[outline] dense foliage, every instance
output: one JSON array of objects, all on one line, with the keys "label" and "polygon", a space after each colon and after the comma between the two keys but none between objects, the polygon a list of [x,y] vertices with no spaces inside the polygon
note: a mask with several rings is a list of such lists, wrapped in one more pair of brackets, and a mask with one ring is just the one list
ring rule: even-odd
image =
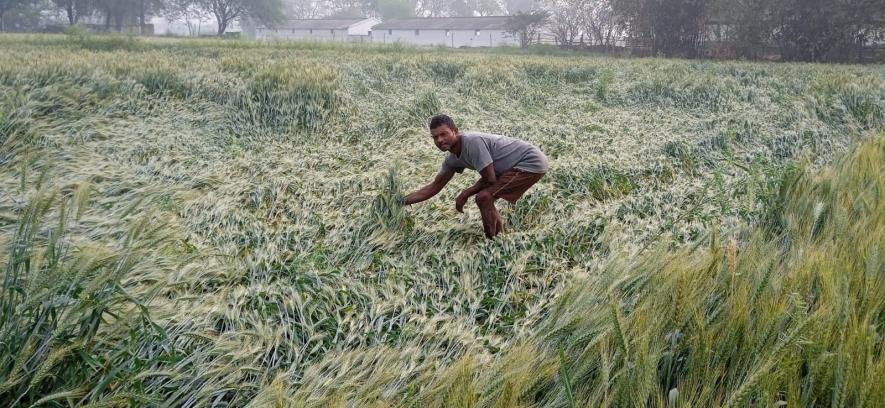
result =
[{"label": "dense foliage", "polygon": [[[885,0],[775,0],[771,1],[751,0],[609,0],[618,20],[632,38],[645,42],[652,48],[653,55],[697,57],[708,45],[704,41],[722,41],[736,50],[738,57],[754,57],[767,47],[776,47],[783,60],[800,61],[853,61],[864,60],[863,52],[868,49],[868,45],[878,43],[885,34]],[[715,35],[710,31],[721,31]]]}]

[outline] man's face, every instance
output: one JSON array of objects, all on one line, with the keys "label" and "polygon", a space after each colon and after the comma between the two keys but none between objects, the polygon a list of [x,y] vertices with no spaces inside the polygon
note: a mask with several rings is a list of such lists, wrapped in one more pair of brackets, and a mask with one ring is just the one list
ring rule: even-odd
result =
[{"label": "man's face", "polygon": [[452,129],[447,125],[443,124],[431,130],[431,136],[435,145],[442,151],[449,151],[456,142],[457,140],[457,129]]}]

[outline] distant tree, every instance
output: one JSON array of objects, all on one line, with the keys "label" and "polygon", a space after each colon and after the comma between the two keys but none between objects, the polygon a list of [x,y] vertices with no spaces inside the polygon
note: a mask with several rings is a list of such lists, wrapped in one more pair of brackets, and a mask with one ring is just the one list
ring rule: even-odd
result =
[{"label": "distant tree", "polygon": [[205,11],[201,7],[201,3],[197,0],[167,0],[166,6],[163,10],[163,14],[167,19],[184,21],[190,36],[194,36],[198,35],[202,24],[207,22],[213,18]]},{"label": "distant tree", "polygon": [[[149,16],[159,14],[164,6],[163,0],[88,0],[90,9],[98,11],[105,19],[105,29],[109,30],[113,29],[120,32],[124,26],[138,26],[139,30],[143,28]],[[64,0],[60,0],[55,4],[64,4]],[[78,17],[78,19],[89,13],[85,13]],[[73,1],[84,1],[82,0],[70,0]]]},{"label": "distant tree", "polygon": [[217,35],[220,36],[224,34],[231,22],[241,18],[247,17],[255,21],[268,25],[276,24],[283,20],[282,7],[280,0],[199,0],[201,8],[209,12],[215,17],[218,28]]},{"label": "distant tree", "polygon": [[132,17],[133,12],[136,8],[133,0],[95,0],[94,5],[96,10],[99,11],[104,18],[104,24],[105,30],[110,30],[121,31],[128,17]]},{"label": "distant tree", "polygon": [[306,19],[317,18],[325,13],[328,7],[328,2],[325,0],[289,0],[284,2],[284,7],[283,14],[290,18],[301,19]]},{"label": "distant tree", "polygon": [[885,0],[720,0],[712,12],[715,18],[728,27],[729,38],[739,56],[755,57],[758,49],[765,46],[778,46],[782,59],[805,61],[844,61],[862,57],[864,47],[871,41],[877,40],[885,27],[882,16],[885,11]]},{"label": "distant tree", "polygon": [[760,48],[771,44],[774,27],[773,8],[770,0],[729,0],[716,3],[712,10],[712,19],[716,22],[727,27],[728,41],[733,44],[734,50],[739,56],[753,58],[757,57],[757,52]]},{"label": "distant tree", "polygon": [[148,20],[148,17],[152,15],[159,14],[161,10],[165,7],[165,0],[135,0],[136,9],[135,9],[138,22],[140,29],[144,27]]},{"label": "distant tree", "polygon": [[362,18],[366,16],[363,10],[359,8],[354,7],[352,8],[346,8],[337,10],[328,15],[327,18],[340,19],[347,19]]},{"label": "distant tree", "polygon": [[23,4],[29,0],[0,0],[0,32],[6,31],[6,17],[9,17],[8,13],[15,8]]},{"label": "distant tree", "polygon": [[449,15],[450,11],[450,0],[418,0],[416,6],[416,14],[425,17],[444,17]]},{"label": "distant tree", "polygon": [[852,31],[854,35],[854,57],[862,61],[864,57],[863,52],[868,43],[878,42],[879,43],[885,41],[885,0],[853,0],[848,1],[849,13],[847,20],[848,24],[853,25]]},{"label": "distant tree", "polygon": [[615,13],[620,16],[624,25],[631,37],[651,45],[652,53],[656,55],[696,57],[703,44],[705,25],[708,9],[713,0],[611,0],[612,7]]},{"label": "distant tree", "polygon": [[587,5],[584,12],[582,21],[584,25],[582,32],[586,38],[588,43],[592,45],[613,46],[617,36],[620,34],[620,23],[612,8],[609,0],[587,0]]},{"label": "distant tree", "polygon": [[476,15],[481,16],[485,16],[498,15],[502,14],[502,9],[499,3],[495,0],[472,0],[472,7]]},{"label": "distant tree", "polygon": [[584,20],[589,4],[588,0],[549,0],[545,5],[550,14],[548,26],[555,36],[557,44],[561,47],[570,47],[574,45],[581,34],[585,24]]},{"label": "distant tree", "polygon": [[64,11],[70,25],[78,23],[81,17],[91,14],[93,9],[93,2],[90,0],[52,0],[53,4]]},{"label": "distant tree", "polygon": [[774,24],[772,36],[781,49],[781,56],[787,60],[814,61],[840,61],[849,59],[860,41],[862,47],[867,40],[866,34],[882,29],[882,14],[885,10],[885,1],[881,0],[773,0],[771,4]]},{"label": "distant tree", "polygon": [[474,11],[470,4],[469,5],[467,0],[451,0],[449,7],[449,15],[455,17],[469,17],[473,16]]},{"label": "distant tree", "polygon": [[414,17],[415,13],[414,4],[409,0],[378,0],[377,5],[377,11],[380,16],[385,19],[402,18]]},{"label": "distant tree", "polygon": [[6,23],[5,30],[24,31],[36,31],[40,29],[41,24],[45,23],[46,12],[55,8],[51,1],[47,0],[26,0],[20,2],[6,13],[5,17]]},{"label": "distant tree", "polygon": [[507,31],[519,39],[521,48],[532,44],[533,39],[537,36],[544,25],[548,23],[549,13],[545,11],[535,11],[526,13],[520,12],[512,16],[511,20],[508,24]]},{"label": "distant tree", "polygon": [[530,13],[538,8],[535,0],[504,0],[505,10],[508,15],[516,15],[522,13]]},{"label": "distant tree", "polygon": [[376,0],[327,0],[325,6],[328,18],[360,18],[377,14],[377,4]]},{"label": "distant tree", "polygon": [[448,4],[448,8],[447,15],[455,17],[461,17],[484,16],[495,15],[501,13],[501,8],[496,0],[451,0]]}]

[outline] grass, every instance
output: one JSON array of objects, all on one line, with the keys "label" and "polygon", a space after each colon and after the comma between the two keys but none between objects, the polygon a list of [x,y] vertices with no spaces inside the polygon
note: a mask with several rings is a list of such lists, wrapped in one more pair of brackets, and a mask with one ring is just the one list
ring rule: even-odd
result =
[{"label": "grass", "polygon": [[[0,41],[6,52],[0,66],[0,262],[5,274],[0,301],[0,400],[7,406],[133,405],[208,406],[758,406],[874,406],[883,399],[882,316],[882,176],[885,84],[880,67],[696,62],[430,50],[212,40],[110,40],[86,47],[64,37],[3,35]],[[505,133],[537,143],[551,158],[551,172],[516,205],[500,205],[509,230],[493,243],[484,241],[477,212],[471,203],[464,216],[453,210],[454,195],[475,180],[458,176],[439,198],[405,210],[396,204],[403,195],[433,178],[441,159],[427,139],[426,117],[440,111],[452,114],[464,129]]]}]

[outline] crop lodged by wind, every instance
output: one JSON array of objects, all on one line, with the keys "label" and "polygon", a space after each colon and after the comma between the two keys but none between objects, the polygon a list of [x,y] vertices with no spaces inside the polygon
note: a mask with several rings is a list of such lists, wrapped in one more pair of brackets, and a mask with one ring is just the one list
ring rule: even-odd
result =
[{"label": "crop lodged by wind", "polygon": [[[877,406],[883,395],[883,209],[880,195],[885,181],[885,77],[880,66],[745,63],[460,52],[396,47],[233,41],[1,35],[0,72],[0,402],[4,406],[552,406]],[[487,243],[472,201],[463,216],[453,209],[456,194],[476,178],[460,174],[440,196],[416,206],[399,207],[402,195],[433,179],[442,158],[425,129],[427,118],[441,111],[453,116],[461,128],[513,135],[536,144],[550,157],[551,172],[517,203],[501,205],[507,233]]]}]

